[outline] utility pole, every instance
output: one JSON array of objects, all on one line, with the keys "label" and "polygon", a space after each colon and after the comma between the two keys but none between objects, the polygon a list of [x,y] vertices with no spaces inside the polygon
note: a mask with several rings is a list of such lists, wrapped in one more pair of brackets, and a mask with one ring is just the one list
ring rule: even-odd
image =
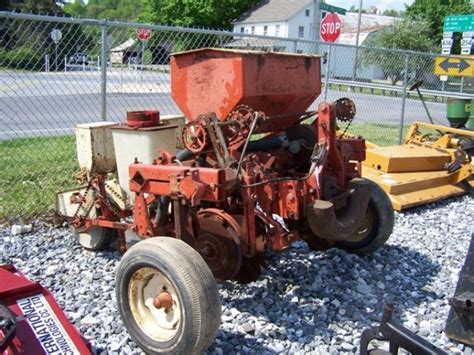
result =
[{"label": "utility pole", "polygon": [[359,41],[361,25],[361,18],[362,14],[363,0],[360,0],[359,3],[358,23],[358,24],[356,40],[356,46],[360,45],[359,44]]},{"label": "utility pole", "polygon": [[355,81],[356,77],[357,64],[359,40],[361,27],[361,20],[362,14],[363,0],[360,0],[359,3],[358,23],[356,38],[356,45],[354,62],[353,66],[352,81]]},{"label": "utility pole", "polygon": [[[317,42],[319,41],[319,32],[320,26],[321,16],[320,4],[321,0],[313,0],[314,5],[313,14],[313,40]],[[317,52],[318,48],[318,43],[315,43],[315,52]]]}]

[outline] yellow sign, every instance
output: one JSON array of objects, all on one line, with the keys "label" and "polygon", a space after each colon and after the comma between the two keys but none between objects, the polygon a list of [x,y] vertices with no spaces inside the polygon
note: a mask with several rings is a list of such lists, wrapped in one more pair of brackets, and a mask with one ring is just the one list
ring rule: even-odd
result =
[{"label": "yellow sign", "polygon": [[435,75],[457,76],[470,77],[474,76],[474,56],[468,56],[466,57],[437,57],[435,61]]}]

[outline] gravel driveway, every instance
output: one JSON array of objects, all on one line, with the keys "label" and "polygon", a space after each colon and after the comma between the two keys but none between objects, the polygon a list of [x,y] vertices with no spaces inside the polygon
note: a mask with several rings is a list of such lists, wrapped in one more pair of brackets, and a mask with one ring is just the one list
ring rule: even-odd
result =
[{"label": "gravel driveway", "polygon": [[[219,335],[208,352],[213,354],[248,353],[300,353],[333,354],[357,352],[362,330],[380,321],[384,304],[388,301],[396,302],[396,318],[406,326],[448,352],[471,354],[471,348],[449,341],[442,332],[449,309],[448,300],[453,294],[470,240],[470,232],[474,219],[474,198],[465,196],[396,214],[395,230],[387,245],[369,257],[363,258],[335,249],[324,252],[310,252],[303,241],[295,243],[290,250],[282,253],[269,253],[269,267],[257,282],[244,285],[228,282],[219,286],[223,305],[222,322]],[[114,274],[120,255],[113,249],[96,253],[85,251],[79,246],[66,228],[55,228],[37,221],[33,233],[13,237],[8,229],[0,229],[0,263],[12,263],[28,277],[41,283],[50,289],[69,318],[92,344],[97,353],[141,353],[125,331],[116,308],[114,292]]]}]

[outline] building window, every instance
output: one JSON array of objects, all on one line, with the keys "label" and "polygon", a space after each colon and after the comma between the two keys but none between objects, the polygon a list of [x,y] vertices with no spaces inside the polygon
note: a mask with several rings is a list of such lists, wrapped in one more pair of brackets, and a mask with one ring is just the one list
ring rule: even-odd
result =
[{"label": "building window", "polygon": [[255,26],[251,26],[251,34],[255,34]]},{"label": "building window", "polygon": [[244,27],[241,27],[240,30],[241,33],[244,33]]},{"label": "building window", "polygon": [[328,12],[322,12],[322,19],[324,19],[327,13]]},{"label": "building window", "polygon": [[304,26],[299,26],[298,29],[298,38],[304,38]]},{"label": "building window", "polygon": [[263,35],[267,35],[268,33],[268,26],[265,25],[263,28]]},{"label": "building window", "polygon": [[311,10],[307,9],[305,11],[305,16],[308,17],[310,16],[310,11]]},{"label": "building window", "polygon": [[280,36],[280,25],[276,25],[275,28],[275,36],[278,37]]}]

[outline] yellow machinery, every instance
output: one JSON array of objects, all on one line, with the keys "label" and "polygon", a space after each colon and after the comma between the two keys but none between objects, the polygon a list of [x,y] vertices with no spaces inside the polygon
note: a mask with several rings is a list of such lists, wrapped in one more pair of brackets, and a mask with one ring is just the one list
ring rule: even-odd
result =
[{"label": "yellow machinery", "polygon": [[470,131],[417,122],[411,125],[402,145],[385,147],[380,147],[369,143],[362,169],[362,176],[376,182],[389,196],[395,209],[399,211],[412,207],[444,199],[448,197],[464,194],[474,187],[474,165],[472,158],[474,151],[474,131]]}]

